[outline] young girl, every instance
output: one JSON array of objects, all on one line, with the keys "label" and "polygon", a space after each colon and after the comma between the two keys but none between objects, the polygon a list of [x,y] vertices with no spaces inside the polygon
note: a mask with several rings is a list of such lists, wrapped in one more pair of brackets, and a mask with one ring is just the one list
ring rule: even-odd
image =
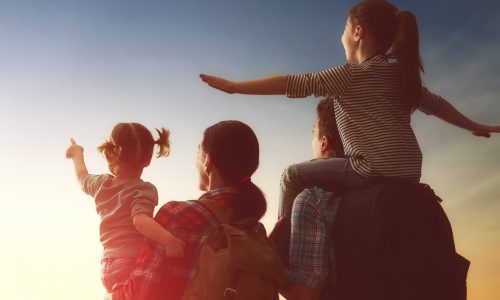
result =
[{"label": "young girl", "polygon": [[285,170],[281,181],[280,216],[290,216],[293,200],[304,188],[316,185],[331,188],[340,185],[347,187],[364,186],[375,179],[420,181],[422,156],[410,123],[410,114],[417,109],[436,116],[454,125],[470,131],[477,136],[489,137],[491,132],[500,132],[500,126],[487,126],[474,122],[459,112],[443,98],[428,91],[422,84],[420,74],[423,69],[419,51],[419,41],[417,23],[414,15],[408,11],[398,12],[397,8],[386,1],[369,0],[361,2],[351,8],[341,40],[345,50],[346,64],[319,72],[300,75],[276,76],[249,81],[235,82],[212,76],[201,74],[201,79],[212,87],[228,93],[263,95],[285,94],[289,97],[328,96],[335,98],[335,110],[346,157],[302,163],[292,166]]},{"label": "young girl", "polygon": [[157,131],[160,137],[155,142],[152,135],[143,125],[136,123],[119,123],[113,128],[110,138],[98,147],[98,151],[104,154],[107,160],[110,172],[114,175],[105,174],[101,175],[90,175],[87,170],[83,155],[84,149],[71,138],[71,144],[66,153],[66,157],[73,160],[76,175],[84,192],[95,198],[96,209],[101,219],[100,228],[100,240],[104,249],[103,258],[101,262],[101,280],[109,293],[114,285],[128,279],[134,267],[136,258],[145,236],[163,245],[167,256],[182,256],[184,243],[162,227],[152,219],[154,208],[158,203],[157,189],[151,183],[142,181],[140,177],[144,168],[150,164],[155,144],[159,145],[158,157],[169,155],[169,131],[163,128]]}]

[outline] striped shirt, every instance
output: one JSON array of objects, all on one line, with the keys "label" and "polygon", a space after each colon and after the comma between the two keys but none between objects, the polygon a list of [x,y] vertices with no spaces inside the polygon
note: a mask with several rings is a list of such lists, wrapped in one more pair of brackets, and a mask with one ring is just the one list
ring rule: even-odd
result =
[{"label": "striped shirt", "polygon": [[[354,170],[362,176],[373,178],[379,177],[409,179],[420,179],[421,173],[422,155],[415,136],[410,124],[410,114],[400,99],[398,64],[390,63],[384,55],[378,55],[360,64],[348,62],[344,65],[332,68],[316,73],[309,73],[302,75],[289,75],[287,79],[287,96],[291,98],[303,98],[311,95],[318,96],[327,96],[335,98],[335,110],[337,123],[346,154]],[[434,114],[438,112],[444,100],[439,96],[431,93],[423,86],[420,103],[418,109],[427,114]]]},{"label": "striped shirt", "polygon": [[140,179],[127,181],[115,186],[112,185],[112,180],[114,176],[108,174],[98,175],[88,174],[81,179],[81,188],[87,194],[95,198],[96,210],[100,218],[100,238],[103,248],[103,258],[119,257],[134,258],[138,255],[145,237],[138,232],[133,223],[133,219],[135,215],[144,214],[153,217],[154,209],[158,202],[158,195],[157,190],[153,184],[145,182]]}]

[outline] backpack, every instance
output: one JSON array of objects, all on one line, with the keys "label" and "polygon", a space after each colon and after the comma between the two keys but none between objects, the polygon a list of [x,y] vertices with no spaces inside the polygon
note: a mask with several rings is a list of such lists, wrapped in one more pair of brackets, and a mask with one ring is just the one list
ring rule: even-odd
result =
[{"label": "backpack", "polygon": [[189,284],[182,298],[184,300],[278,300],[278,287],[286,283],[285,269],[278,256],[272,242],[264,235],[256,231],[257,219],[247,219],[233,223],[230,223],[228,218],[222,209],[216,204],[210,200],[199,200],[195,202],[204,206],[218,220],[218,228],[208,235],[201,248],[199,258],[199,269],[196,275]]},{"label": "backpack", "polygon": [[[441,200],[428,185],[413,183],[384,183],[373,185],[360,189],[346,191],[342,193],[337,215],[332,232],[335,250],[335,260],[338,282],[331,275],[321,293],[321,299],[360,300],[466,300],[466,278],[470,262],[456,252],[450,223],[440,204]],[[288,265],[291,229],[290,218],[280,218],[269,236],[276,244],[284,264]]]},{"label": "backpack", "polygon": [[441,200],[428,185],[415,183],[392,183],[376,185],[345,194],[339,206],[334,232],[335,240],[335,250],[338,279],[338,300],[466,300],[466,280],[469,261],[456,253],[450,222],[440,204]]}]

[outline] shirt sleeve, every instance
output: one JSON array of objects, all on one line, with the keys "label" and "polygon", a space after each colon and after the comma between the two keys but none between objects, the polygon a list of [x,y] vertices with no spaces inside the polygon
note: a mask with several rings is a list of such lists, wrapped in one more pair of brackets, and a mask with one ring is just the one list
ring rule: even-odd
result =
[{"label": "shirt sleeve", "polygon": [[111,176],[107,174],[99,175],[88,174],[82,178],[80,182],[82,190],[87,194],[93,197],[95,197],[95,196],[102,185],[105,181],[111,177]]},{"label": "shirt sleeve", "polygon": [[316,73],[308,73],[301,75],[287,75],[287,97],[292,98],[303,98],[312,95],[317,96],[315,97],[321,96],[340,97],[344,96],[350,84],[351,74],[351,68],[350,64],[346,64],[346,65],[335,67]]},{"label": "shirt sleeve", "polygon": [[418,109],[426,114],[431,115],[433,115],[437,113],[440,109],[444,101],[444,99],[438,95],[435,94],[431,92],[426,88],[422,86],[422,92],[420,102]]},{"label": "shirt sleeve", "polygon": [[288,274],[288,279],[290,283],[304,285],[311,288],[317,288],[321,286],[329,276],[329,266],[326,248],[327,246],[328,229],[326,225],[319,216],[321,215],[315,204],[320,196],[308,189],[297,196],[294,202],[292,212],[291,227],[290,254],[290,270]]},{"label": "shirt sleeve", "polygon": [[132,218],[137,215],[141,214],[145,214],[151,217],[153,216],[155,206],[158,205],[158,195],[157,190],[153,184],[147,183],[142,184],[137,190],[135,190],[132,196],[131,215]]}]

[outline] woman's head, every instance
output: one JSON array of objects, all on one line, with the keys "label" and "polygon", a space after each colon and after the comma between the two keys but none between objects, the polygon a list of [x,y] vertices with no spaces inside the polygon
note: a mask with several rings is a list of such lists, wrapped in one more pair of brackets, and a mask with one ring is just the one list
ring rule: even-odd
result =
[{"label": "woman's head", "polygon": [[[216,169],[220,177],[227,187],[235,187],[238,191],[236,198],[231,202],[232,210],[236,219],[240,219],[248,217],[253,217],[260,219],[264,214],[266,210],[266,201],[260,189],[252,183],[250,178],[256,170],[259,164],[259,144],[256,136],[252,129],[247,125],[239,121],[230,120],[219,122],[207,128],[203,135],[203,139],[200,145],[200,156],[209,156],[210,161]],[[200,187],[203,189],[208,189],[208,176],[200,171]],[[199,157],[199,160],[204,160],[204,157]]]},{"label": "woman's head", "polygon": [[387,55],[396,59],[398,62],[400,73],[400,82],[402,101],[409,110],[414,110],[418,105],[420,99],[422,86],[420,72],[424,70],[419,52],[419,35],[417,22],[415,16],[409,11],[400,11],[393,5],[387,1],[381,0],[366,0],[355,5],[350,9],[345,31],[342,41],[346,50],[346,55],[349,55],[347,50],[352,49],[356,34],[361,32],[364,39],[369,42],[376,54]]},{"label": "woman's head", "polygon": [[141,169],[149,165],[152,157],[155,144],[159,146],[158,157],[164,156],[168,156],[170,151],[169,131],[162,127],[161,130],[155,129],[160,137],[155,141],[150,131],[142,125],[137,123],[119,123],[113,129],[109,139],[105,141],[102,145],[98,147],[98,151],[104,154],[108,162],[111,171],[116,175],[117,170],[122,168],[129,169]]}]

